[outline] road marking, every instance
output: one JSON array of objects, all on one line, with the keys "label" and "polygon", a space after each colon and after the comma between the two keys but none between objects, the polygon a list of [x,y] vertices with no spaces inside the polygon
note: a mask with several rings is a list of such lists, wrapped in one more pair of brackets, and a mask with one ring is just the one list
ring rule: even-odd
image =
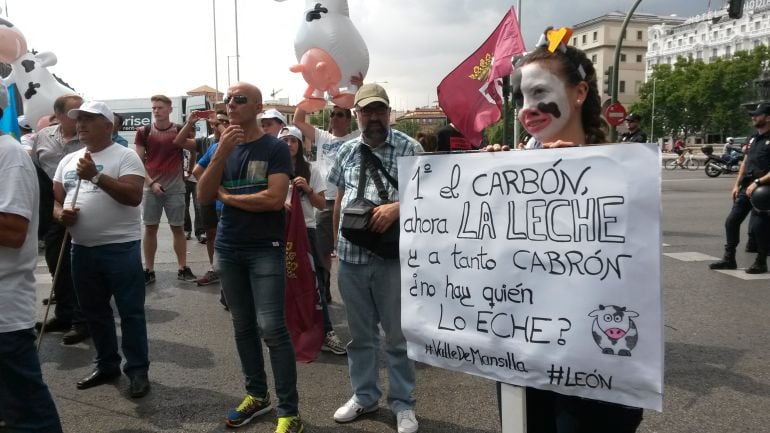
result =
[{"label": "road marking", "polygon": [[770,280],[770,273],[758,274],[749,274],[745,273],[745,268],[734,270],[717,270],[716,272],[735,277],[740,279],[747,280]]},{"label": "road marking", "polygon": [[704,261],[714,261],[719,260],[719,258],[711,256],[697,252],[680,252],[678,253],[664,253],[664,255],[677,260],[689,262]]}]

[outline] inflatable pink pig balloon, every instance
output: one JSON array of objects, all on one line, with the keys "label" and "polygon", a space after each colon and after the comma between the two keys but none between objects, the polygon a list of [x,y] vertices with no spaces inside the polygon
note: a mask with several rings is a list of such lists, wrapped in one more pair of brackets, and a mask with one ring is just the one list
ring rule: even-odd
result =
[{"label": "inflatable pink pig balloon", "polygon": [[355,76],[365,77],[369,66],[369,54],[365,42],[350,19],[347,0],[306,0],[305,15],[295,38],[295,54],[299,64],[291,67],[291,71],[301,73],[308,84],[303,100],[297,105],[309,112],[316,111],[324,107],[326,98],[330,99],[334,104],[344,108],[352,108],[357,87],[350,83],[350,77]]}]

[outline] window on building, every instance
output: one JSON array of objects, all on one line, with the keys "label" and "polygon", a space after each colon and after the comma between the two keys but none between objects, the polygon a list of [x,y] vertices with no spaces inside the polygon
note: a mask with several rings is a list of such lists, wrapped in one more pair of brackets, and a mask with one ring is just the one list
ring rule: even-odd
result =
[{"label": "window on building", "polygon": [[704,42],[706,41],[706,34],[702,34],[701,37],[701,41]]},{"label": "window on building", "polygon": [[716,58],[718,55],[718,51],[715,47],[712,51],[712,57]]},{"label": "window on building", "polygon": [[718,39],[718,31],[714,31],[713,34],[713,39]]},{"label": "window on building", "polygon": [[620,80],[622,81],[619,81],[619,93],[625,93],[626,91],[626,83],[624,80]]},{"label": "window on building", "polygon": [[690,44],[694,44],[695,43],[695,39],[694,36],[690,36],[689,38],[689,42]]},{"label": "window on building", "polygon": [[743,48],[743,47],[742,43],[736,43],[735,49],[736,53],[737,51],[741,51]]},{"label": "window on building", "polygon": [[642,82],[638,80],[636,81],[635,82],[634,93],[638,95],[642,84]]},{"label": "window on building", "polygon": [[591,57],[591,59],[592,63],[596,64],[597,62],[597,55],[595,54],[594,53]]},{"label": "window on building", "polygon": [[626,54],[622,53],[620,55],[620,61],[622,62],[626,62]]},{"label": "window on building", "polygon": [[758,47],[761,43],[759,40],[754,40],[753,42],[753,46],[754,48]]},{"label": "window on building", "polygon": [[745,33],[746,29],[746,25],[744,24],[740,26],[740,29],[741,33]]},{"label": "window on building", "polygon": [[672,41],[667,41],[667,48],[671,48],[672,44]]},{"label": "window on building", "polygon": [[726,36],[728,36],[732,35],[732,28],[727,28],[726,31]]},{"label": "window on building", "polygon": [[592,39],[594,42],[598,41],[598,32],[596,31],[594,31],[592,35]]},{"label": "window on building", "polygon": [[677,45],[681,47],[683,45],[683,41],[682,39],[678,39],[677,44]]},{"label": "window on building", "polygon": [[586,44],[587,42],[587,35],[583,34],[581,40],[582,44]]},{"label": "window on building", "polygon": [[761,23],[760,21],[756,21],[754,24],[754,26],[755,30],[759,30],[761,27]]},{"label": "window on building", "polygon": [[653,65],[654,64],[652,60],[648,60],[647,65],[647,69],[651,69]]},{"label": "window on building", "polygon": [[732,55],[732,50],[730,46],[726,46],[725,49],[725,58],[730,59]]},{"label": "window on building", "polygon": [[636,61],[637,63],[641,63],[642,61],[643,56],[641,54],[637,54],[636,57]]},{"label": "window on building", "polygon": [[696,53],[696,59],[702,59],[703,57],[703,52],[700,50],[699,49]]},{"label": "window on building", "polygon": [[671,63],[672,58],[669,56],[667,57],[666,58],[666,63],[670,65]]},{"label": "window on building", "polygon": [[577,37],[573,37],[572,45],[575,46],[577,45]]},{"label": "window on building", "polygon": [[637,30],[637,40],[641,41],[642,39],[643,41],[643,33],[640,29],[638,32]]}]

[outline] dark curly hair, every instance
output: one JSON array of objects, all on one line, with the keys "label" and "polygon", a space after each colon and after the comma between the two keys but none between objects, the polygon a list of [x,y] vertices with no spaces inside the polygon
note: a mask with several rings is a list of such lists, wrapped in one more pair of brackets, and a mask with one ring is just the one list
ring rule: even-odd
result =
[{"label": "dark curly hair", "polygon": [[[582,105],[581,116],[582,125],[586,135],[586,144],[599,144],[607,142],[606,132],[607,126],[601,114],[601,100],[598,89],[596,71],[593,64],[582,50],[567,45],[564,53],[560,48],[551,53],[546,46],[541,46],[524,56],[516,65],[518,67],[538,61],[547,60],[555,60],[560,66],[561,74],[571,86],[575,86],[584,81],[588,84],[588,90],[586,98]],[[581,76],[580,65],[585,73],[585,77]]]}]

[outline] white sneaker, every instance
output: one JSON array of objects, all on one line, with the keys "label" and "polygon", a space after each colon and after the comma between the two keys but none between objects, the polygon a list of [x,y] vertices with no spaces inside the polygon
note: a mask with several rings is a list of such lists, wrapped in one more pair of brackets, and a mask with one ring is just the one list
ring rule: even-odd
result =
[{"label": "white sneaker", "polygon": [[397,429],[398,433],[416,433],[418,430],[418,423],[416,419],[415,412],[412,410],[404,410],[396,413],[397,421]]},{"label": "white sneaker", "polygon": [[373,412],[378,409],[378,404],[376,403],[369,407],[365,407],[359,404],[354,397],[349,400],[335,412],[333,417],[336,422],[343,423],[351,422],[361,415]]}]

